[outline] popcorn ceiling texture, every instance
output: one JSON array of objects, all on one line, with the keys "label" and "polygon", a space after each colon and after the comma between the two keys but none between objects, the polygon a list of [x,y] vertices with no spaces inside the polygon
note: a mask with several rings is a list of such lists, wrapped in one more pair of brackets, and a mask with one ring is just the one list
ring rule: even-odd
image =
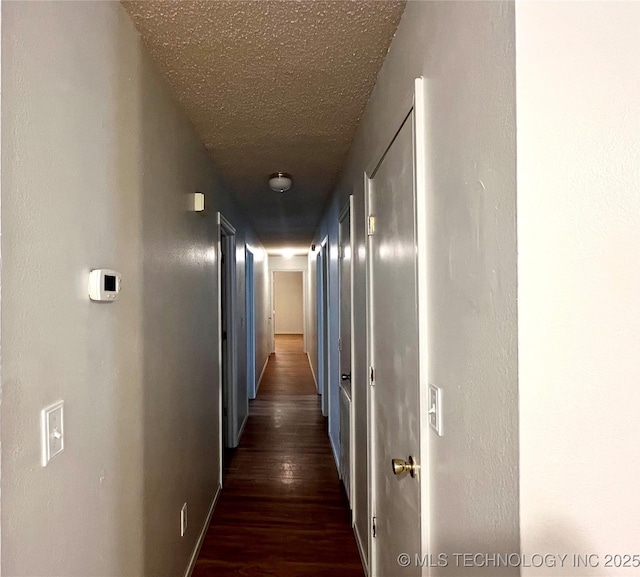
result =
[{"label": "popcorn ceiling texture", "polygon": [[[122,3],[225,178],[267,248],[289,245],[308,246],[336,179],[344,163],[361,116],[404,9],[404,2],[356,0],[318,1],[274,1],[270,0],[228,1],[135,1]],[[295,183],[291,191],[282,195],[268,190],[267,176],[278,169],[292,173]]]}]

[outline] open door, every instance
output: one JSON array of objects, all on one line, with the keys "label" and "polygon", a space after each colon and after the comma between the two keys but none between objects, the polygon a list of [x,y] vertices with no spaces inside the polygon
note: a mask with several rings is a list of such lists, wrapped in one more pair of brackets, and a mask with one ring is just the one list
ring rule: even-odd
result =
[{"label": "open door", "polygon": [[[370,377],[370,459],[372,531],[371,545],[372,577],[389,577],[400,575],[415,577],[429,573],[420,561],[427,546],[428,510],[427,488],[429,467],[427,452],[426,401],[426,344],[424,262],[426,247],[423,225],[426,214],[417,213],[416,204],[424,207],[423,198],[418,202],[416,191],[415,105],[405,117],[382,157],[378,159],[369,175],[367,197],[368,233],[368,330]],[[415,90],[422,88],[419,80]]]}]

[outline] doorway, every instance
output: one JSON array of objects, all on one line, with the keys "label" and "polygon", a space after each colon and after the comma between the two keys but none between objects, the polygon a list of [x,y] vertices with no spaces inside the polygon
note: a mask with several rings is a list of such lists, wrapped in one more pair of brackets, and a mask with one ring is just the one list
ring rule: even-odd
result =
[{"label": "doorway", "polygon": [[237,413],[237,353],[235,323],[236,251],[236,231],[229,221],[220,213],[218,213],[219,253],[219,345],[220,387],[220,418],[221,460],[220,465],[221,479],[227,464],[238,442],[236,429]]},{"label": "doorway", "polygon": [[[426,307],[428,302],[426,279],[426,194],[424,189],[426,160],[422,79],[417,79],[414,104],[401,122],[386,149],[367,173],[366,212],[368,216],[367,257],[367,329],[369,377],[373,386],[369,387],[369,473],[373,534],[370,540],[372,577],[383,577],[397,573],[399,556],[408,551],[422,555],[428,544],[428,492],[429,464],[427,447],[430,437],[426,416],[428,403]],[[403,569],[403,576],[418,577],[423,573],[420,564],[412,563]]]},{"label": "doorway", "polygon": [[305,315],[305,297],[304,275],[303,271],[292,271],[276,270],[272,272],[273,288],[274,334],[274,350],[278,352],[275,337],[281,335],[299,336],[300,348],[301,353],[304,349]]},{"label": "doorway", "polygon": [[[352,310],[352,285],[353,273],[351,217],[353,201],[353,196],[349,196],[349,201],[340,214],[338,222],[339,292],[339,335],[338,348],[340,371],[340,425],[339,429],[340,445],[340,472],[349,503],[353,511],[354,498],[353,493],[355,488],[352,482],[352,472],[354,468],[354,420],[353,416],[354,394],[352,363],[353,334],[352,327],[353,323]],[[355,511],[352,516],[355,520]]]},{"label": "doorway", "polygon": [[328,322],[329,318],[329,303],[328,292],[329,282],[328,278],[329,270],[328,237],[325,237],[321,244],[318,254],[316,263],[317,317],[318,338],[317,342],[318,376],[318,386],[321,397],[322,413],[326,418],[329,414],[329,359],[330,355]]},{"label": "doorway", "polygon": [[246,325],[246,335],[247,341],[246,345],[247,357],[247,393],[249,399],[256,399],[256,390],[255,325],[255,291],[254,268],[254,253],[247,247],[245,250],[245,271]]}]

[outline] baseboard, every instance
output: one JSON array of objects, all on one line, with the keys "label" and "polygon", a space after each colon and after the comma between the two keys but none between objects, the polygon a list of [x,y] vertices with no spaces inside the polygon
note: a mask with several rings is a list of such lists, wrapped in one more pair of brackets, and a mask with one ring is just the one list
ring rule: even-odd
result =
[{"label": "baseboard", "polygon": [[256,398],[257,396],[258,390],[267,367],[268,363],[270,359],[270,355],[268,355],[266,360],[259,377],[258,381],[256,385]]},{"label": "baseboard", "polygon": [[365,573],[367,577],[370,575],[368,562],[366,558],[365,559],[364,549],[362,544],[362,540],[358,530],[358,526],[354,524],[354,532],[356,540],[357,546],[360,556],[361,562],[363,566]]},{"label": "baseboard", "polygon": [[307,351],[307,356],[310,368],[312,375],[316,388],[317,392],[319,390],[317,381],[316,376],[314,371],[309,353]]},{"label": "baseboard", "polygon": [[192,554],[184,577],[190,577],[193,571],[207,531],[216,505],[221,492],[221,486],[219,485],[214,496],[208,513]]},{"label": "baseboard", "polygon": [[338,474],[340,479],[342,479],[341,471],[340,466],[340,461],[338,451],[330,434],[329,436],[330,444],[331,446],[335,462]]},{"label": "baseboard", "polygon": [[250,414],[247,414],[244,419],[242,424],[239,430],[236,441],[236,447],[238,446],[245,427],[248,421],[249,415]]}]

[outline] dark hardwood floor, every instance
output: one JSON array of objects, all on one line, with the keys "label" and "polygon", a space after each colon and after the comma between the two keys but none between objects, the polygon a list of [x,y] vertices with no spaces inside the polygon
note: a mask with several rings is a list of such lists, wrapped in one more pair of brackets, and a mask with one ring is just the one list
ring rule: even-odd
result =
[{"label": "dark hardwood floor", "polygon": [[302,337],[277,335],[276,352],[269,361],[256,400],[251,402],[250,416],[239,446],[233,455],[225,476],[224,486],[193,573],[193,577],[257,576],[280,577],[360,577],[364,575],[351,526],[348,506],[336,469],[326,430],[326,421],[321,415],[320,404],[306,356],[302,351]]}]

